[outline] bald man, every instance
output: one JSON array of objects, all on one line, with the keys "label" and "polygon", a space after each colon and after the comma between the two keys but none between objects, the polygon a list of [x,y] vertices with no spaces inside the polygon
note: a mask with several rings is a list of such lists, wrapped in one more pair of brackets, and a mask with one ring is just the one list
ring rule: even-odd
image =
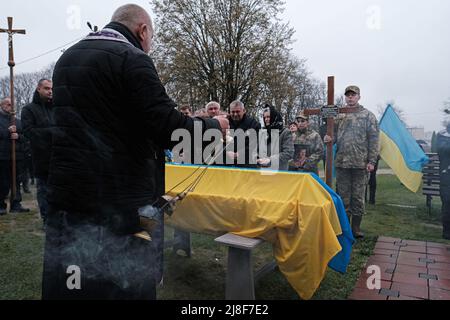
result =
[{"label": "bald man", "polygon": [[53,77],[54,127],[48,180],[49,192],[48,200],[50,206],[48,218],[43,283],[43,299],[132,299],[147,300],[156,298],[155,284],[161,280],[162,241],[160,241],[163,227],[161,222],[156,230],[149,230],[153,242],[134,236],[144,231],[139,222],[138,209],[149,204],[159,203],[165,191],[164,178],[164,149],[170,149],[176,144],[170,140],[175,129],[186,129],[193,133],[195,121],[201,121],[205,130],[211,128],[221,129],[218,120],[193,118],[185,116],[176,110],[176,105],[168,96],[159,78],[153,62],[148,54],[152,47],[153,29],[151,18],[144,9],[136,5],[125,5],[116,10],[110,23],[101,31],[93,33],[66,51],[56,64]]}]

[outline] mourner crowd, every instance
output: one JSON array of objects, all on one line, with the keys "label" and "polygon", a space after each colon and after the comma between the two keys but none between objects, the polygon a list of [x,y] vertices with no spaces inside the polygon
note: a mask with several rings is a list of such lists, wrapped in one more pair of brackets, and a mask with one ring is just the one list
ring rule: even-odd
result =
[{"label": "mourner crowd", "polygon": [[[164,160],[177,143],[171,138],[174,131],[181,128],[193,134],[196,124],[200,124],[203,131],[210,129],[219,130],[224,148],[222,154],[212,153],[215,158],[221,157],[224,165],[248,168],[274,168],[278,170],[298,171],[319,174],[319,162],[324,159],[326,144],[334,144],[337,190],[343,201],[356,238],[364,237],[360,227],[365,208],[365,192],[369,177],[374,178],[379,158],[379,126],[375,115],[359,103],[361,96],[360,88],[352,85],[345,89],[346,107],[353,108],[353,113],[338,114],[333,137],[327,135],[323,127],[316,131],[312,128],[310,118],[304,113],[298,114],[292,123],[284,123],[282,114],[272,106],[267,105],[260,119],[251,118],[242,102],[237,100],[226,106],[213,101],[194,113],[189,105],[179,107],[168,97],[149,55],[153,36],[152,20],[145,10],[135,5],[126,5],[116,10],[110,23],[102,30],[93,33],[66,51],[55,66],[53,79],[40,79],[31,104],[25,106],[15,126],[11,126],[11,101],[6,98],[1,101],[0,124],[1,189],[0,215],[7,214],[6,198],[11,188],[11,140],[16,141],[17,191],[8,211],[13,213],[29,211],[21,205],[21,191],[28,192],[28,180],[35,181],[40,213],[46,227],[46,240],[43,285],[43,299],[82,298],[155,299],[155,283],[161,280],[156,266],[160,247],[148,246],[134,236],[141,229],[137,210],[164,194]],[[247,138],[242,146],[228,132],[258,133],[264,129],[266,133],[263,137],[267,150],[262,154]],[[68,290],[66,286],[68,265],[83,266],[83,292]],[[447,165],[450,157],[450,126],[439,137],[441,162]],[[443,194],[444,236],[449,237],[450,228],[449,195]],[[449,190],[449,169],[442,171],[443,176],[441,190]],[[175,161],[193,163],[187,156],[192,150],[182,150]],[[371,191],[370,202],[376,199]],[[102,274],[97,273],[102,264]],[[202,164],[209,163],[202,158]]]}]

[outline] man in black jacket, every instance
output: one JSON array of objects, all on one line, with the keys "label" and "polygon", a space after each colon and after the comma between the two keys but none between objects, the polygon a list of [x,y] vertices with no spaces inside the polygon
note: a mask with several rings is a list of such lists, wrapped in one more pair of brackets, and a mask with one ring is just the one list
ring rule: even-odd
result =
[{"label": "man in black jacket", "polygon": [[33,166],[33,173],[37,181],[37,199],[41,217],[45,225],[48,213],[48,203],[47,198],[48,190],[47,181],[51,150],[51,136],[52,110],[52,81],[48,79],[41,79],[34,94],[32,102],[22,109],[21,117],[24,133],[27,138],[30,142],[31,150],[31,155]]},{"label": "man in black jacket", "polygon": [[443,238],[449,240],[450,240],[450,119],[446,126],[446,130],[440,132],[437,137],[437,150],[439,155],[440,165],[440,190],[442,205]]},{"label": "man in black jacket", "polygon": [[[48,178],[50,206],[47,227],[43,282],[43,299],[156,299],[155,283],[160,280],[161,242],[151,242],[135,236],[143,230],[139,222],[138,208],[154,203],[165,193],[164,172],[164,149],[171,149],[175,143],[170,140],[175,129],[185,129],[192,133],[195,121],[202,121],[204,129],[215,128],[221,130],[218,120],[195,119],[182,115],[168,96],[159,78],[153,62],[149,56],[153,34],[152,21],[147,12],[137,5],[125,5],[116,10],[110,23],[101,31],[93,33],[66,51],[56,64],[53,76],[54,110],[54,126],[52,132],[52,152]],[[152,233],[152,238],[161,238]]]},{"label": "man in black jacket", "polygon": [[12,152],[12,140],[16,140],[16,148],[15,152],[16,160],[16,192],[15,197],[12,201],[10,207],[10,212],[15,213],[27,212],[31,211],[27,208],[22,207],[21,202],[22,200],[19,179],[23,173],[24,151],[24,138],[22,134],[21,121],[16,119],[16,126],[11,126],[11,111],[12,111],[10,98],[6,98],[0,101],[0,183],[0,215],[4,215],[7,213],[5,199],[10,191],[12,182],[11,178],[12,174],[12,160],[11,156]]},{"label": "man in black jacket", "polygon": [[[260,123],[255,119],[247,115],[244,104],[241,101],[237,100],[230,104],[230,129],[234,130],[234,135],[235,139],[234,146],[234,160],[233,165],[237,167],[250,168],[257,168],[257,136],[261,127]],[[245,144],[241,146],[244,137],[243,132],[245,135]]]}]

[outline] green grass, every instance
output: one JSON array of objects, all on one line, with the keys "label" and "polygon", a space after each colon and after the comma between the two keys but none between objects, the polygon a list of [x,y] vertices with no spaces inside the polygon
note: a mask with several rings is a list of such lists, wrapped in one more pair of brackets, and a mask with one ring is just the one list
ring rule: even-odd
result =
[{"label": "green grass", "polygon": [[[405,189],[395,176],[378,176],[377,205],[368,205],[366,215],[363,220],[362,227],[367,237],[353,246],[352,259],[346,274],[342,275],[331,270],[328,271],[313,299],[317,300],[330,299],[346,299],[351,293],[355,283],[375,245],[377,237],[381,235],[405,239],[449,243],[441,238],[442,230],[440,219],[440,199],[433,199],[433,209],[430,216],[425,205],[425,197],[420,193],[414,194]],[[35,210],[29,214],[9,215],[0,218],[0,299],[41,299],[41,283],[43,244],[44,237],[40,220]],[[164,287],[158,289],[158,299],[195,299],[224,299],[227,254],[225,248],[215,243],[212,236],[193,234],[192,239],[193,253],[191,259],[176,255],[168,248],[165,253]],[[293,300],[300,298],[279,271],[275,271],[262,278],[256,285],[256,297],[263,300],[280,299]],[[265,244],[255,250],[254,258],[255,268],[259,267],[272,259],[271,245]],[[166,237],[171,238],[173,232],[171,228],[166,228]],[[389,205],[407,205],[415,208],[402,208]],[[31,206],[29,195],[24,204]]]},{"label": "green grass", "polygon": [[378,169],[390,169],[390,168],[382,158],[379,162],[378,167]]},{"label": "green grass", "polygon": [[[42,229],[42,223],[37,213],[35,206],[32,206],[33,211],[26,214],[9,214],[0,218],[0,299],[40,299],[41,295],[41,282],[43,258],[44,236]],[[27,194],[24,198],[23,205],[27,207],[31,204],[31,196]]]}]

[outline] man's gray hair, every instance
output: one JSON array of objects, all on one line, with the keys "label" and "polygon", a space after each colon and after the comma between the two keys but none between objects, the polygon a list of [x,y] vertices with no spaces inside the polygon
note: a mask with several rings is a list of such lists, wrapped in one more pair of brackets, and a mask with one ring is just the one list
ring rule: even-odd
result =
[{"label": "man's gray hair", "polygon": [[111,22],[117,22],[123,24],[129,28],[133,29],[140,25],[139,24],[150,22],[151,24],[151,19],[149,15],[145,9],[140,6],[133,4],[127,4],[118,8],[114,13],[111,19]]},{"label": "man's gray hair", "polygon": [[237,107],[242,108],[240,109],[245,109],[245,107],[243,103],[239,100],[237,100],[233,101],[230,105],[230,108]]},{"label": "man's gray hair", "polygon": [[207,111],[208,110],[210,106],[214,106],[214,105],[218,106],[219,110],[220,109],[220,105],[219,103],[215,101],[213,101],[209,102],[206,106]]}]

